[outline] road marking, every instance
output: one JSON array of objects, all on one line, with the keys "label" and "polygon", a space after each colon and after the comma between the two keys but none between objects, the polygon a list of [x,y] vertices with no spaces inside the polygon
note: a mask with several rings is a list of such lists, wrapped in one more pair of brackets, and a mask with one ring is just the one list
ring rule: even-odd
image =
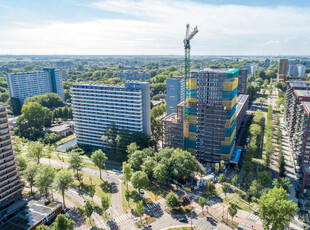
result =
[{"label": "road marking", "polygon": [[118,224],[123,222],[129,219],[130,218],[126,215],[128,214],[125,214],[115,217],[116,224],[117,222]]}]

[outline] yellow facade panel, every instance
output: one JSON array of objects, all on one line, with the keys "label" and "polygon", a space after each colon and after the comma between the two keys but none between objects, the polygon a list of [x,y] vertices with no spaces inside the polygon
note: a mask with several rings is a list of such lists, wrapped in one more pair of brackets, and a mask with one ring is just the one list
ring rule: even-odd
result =
[{"label": "yellow facade panel", "polygon": [[197,101],[197,99],[195,98],[188,98],[187,97],[186,102],[192,103],[196,103]]},{"label": "yellow facade panel", "polygon": [[191,140],[195,140],[196,142],[196,133],[190,132],[189,133],[188,139],[189,138]]},{"label": "yellow facade panel", "polygon": [[188,122],[191,124],[197,124],[197,117],[192,115],[189,115],[188,118]]}]

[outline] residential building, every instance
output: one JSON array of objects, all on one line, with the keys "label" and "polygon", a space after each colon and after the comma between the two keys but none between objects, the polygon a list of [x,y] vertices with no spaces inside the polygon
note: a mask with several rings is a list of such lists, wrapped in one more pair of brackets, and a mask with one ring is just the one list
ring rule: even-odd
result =
[{"label": "residential building", "polygon": [[305,66],[301,64],[297,64],[296,66],[297,68],[298,76],[304,78],[305,76]]},{"label": "residential building", "polygon": [[254,76],[255,72],[255,71],[259,69],[259,64],[257,63],[253,63],[250,65],[251,71],[251,75]]},{"label": "residential building", "polygon": [[185,76],[181,76],[177,77],[169,78],[166,80],[167,94],[166,100],[167,102],[167,115],[169,115],[172,113],[177,113],[177,106],[179,103],[184,101],[185,88],[184,77]]},{"label": "residential building", "polygon": [[40,95],[48,93],[57,93],[64,100],[64,93],[63,84],[62,71],[51,68],[44,68],[43,71],[29,72],[11,73],[7,74],[7,79],[10,97],[18,98],[22,104],[27,97],[31,97],[35,95]]},{"label": "residential building", "polygon": [[285,81],[287,76],[288,66],[288,59],[281,59],[279,60],[278,71],[277,79],[278,83],[280,81]]},{"label": "residential building", "polygon": [[267,68],[269,67],[271,62],[270,63],[270,59],[265,59],[265,63],[264,63]]},{"label": "residential building", "polygon": [[247,92],[247,80],[248,70],[246,69],[239,69],[238,82],[238,95],[242,94],[246,94]]},{"label": "residential building", "polygon": [[126,82],[125,85],[88,84],[75,84],[71,86],[71,91],[74,121],[78,144],[96,146],[100,147],[104,145],[101,139],[107,126],[113,123],[120,129],[126,129],[130,132],[140,131],[147,135],[151,135],[150,116],[150,84],[147,82]]},{"label": "residential building", "polygon": [[162,137],[162,144],[163,148],[168,147],[179,148],[183,149],[183,121],[184,105],[184,101],[177,105],[177,113],[170,113],[172,114],[166,116],[162,121],[162,128],[163,132]]},{"label": "residential building", "polygon": [[40,201],[30,199],[26,205],[17,213],[11,218],[0,223],[0,229],[7,230],[9,229],[14,230],[33,230],[37,229],[41,225],[51,225],[55,219],[57,215],[63,212],[64,206],[62,203],[54,201],[48,202],[44,200],[38,200]]},{"label": "residential building", "polygon": [[236,128],[236,134],[239,130],[239,128],[240,128],[246,114],[247,109],[248,111],[249,95],[243,94],[242,94],[237,97],[236,112],[236,121],[237,119]]},{"label": "residential building", "polygon": [[298,70],[296,65],[289,64],[291,65],[289,65],[288,74],[290,76],[298,76]]},{"label": "residential building", "polygon": [[219,163],[221,159],[228,162],[235,146],[236,122],[236,104],[238,85],[238,81],[239,69],[232,69],[228,70],[215,68],[191,71],[191,76],[186,85],[186,95],[184,109],[184,148],[196,155],[197,159],[203,163]]},{"label": "residential building", "polygon": [[8,115],[5,106],[0,105],[0,164],[0,221],[7,212],[6,208],[7,208],[11,205],[19,200],[21,200],[22,196],[23,185],[19,177],[19,173],[17,170],[18,168],[15,156],[12,140],[12,135],[9,124],[8,119]]},{"label": "residential building", "polygon": [[163,147],[180,147],[194,154],[201,163],[218,163],[223,159],[227,164],[233,156],[234,162],[240,159],[240,154],[233,155],[235,148],[236,131],[240,126],[245,115],[248,105],[248,95],[241,95],[237,98],[239,69],[235,69],[225,70],[227,69],[210,68],[202,70],[195,70],[191,71],[191,76],[186,85],[186,97],[185,102],[179,103],[177,107],[177,113],[172,113],[163,119]]},{"label": "residential building", "polygon": [[128,72],[117,72],[117,77],[121,79],[121,80],[132,81],[132,80],[139,81],[145,81],[150,79],[151,77],[150,73],[145,72],[141,72],[132,71]]}]

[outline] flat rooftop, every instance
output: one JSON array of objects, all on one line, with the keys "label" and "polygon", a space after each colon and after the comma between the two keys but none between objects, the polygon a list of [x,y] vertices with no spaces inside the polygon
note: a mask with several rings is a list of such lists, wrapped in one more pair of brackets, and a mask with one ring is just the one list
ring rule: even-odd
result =
[{"label": "flat rooftop", "polygon": [[250,96],[245,94],[241,94],[237,97],[236,108],[236,115],[238,115],[240,111],[244,105],[244,104],[248,98]]},{"label": "flat rooftop", "polygon": [[309,115],[310,113],[310,102],[302,102],[302,104],[304,108],[305,109],[307,114]]},{"label": "flat rooftop", "polygon": [[46,217],[54,212],[55,209],[59,208],[62,204],[54,202],[51,202],[47,205],[45,205],[44,201],[29,201],[27,206],[19,213],[17,214],[2,225],[0,225],[0,229],[21,230],[27,230],[29,229]]},{"label": "flat rooftop", "polygon": [[177,120],[177,113],[173,113],[169,115],[162,119],[162,121],[169,122],[176,122]]},{"label": "flat rooftop", "polygon": [[291,82],[290,85],[291,88],[309,88],[310,90],[310,84],[305,82]]},{"label": "flat rooftop", "polygon": [[294,90],[294,91],[296,95],[296,96],[301,97],[310,97],[310,91],[308,90]]}]

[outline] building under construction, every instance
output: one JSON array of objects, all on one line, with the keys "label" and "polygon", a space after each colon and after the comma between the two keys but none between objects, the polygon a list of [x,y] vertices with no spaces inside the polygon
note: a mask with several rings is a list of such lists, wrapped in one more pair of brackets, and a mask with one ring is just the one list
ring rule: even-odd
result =
[{"label": "building under construction", "polygon": [[[197,159],[204,163],[219,163],[221,159],[228,162],[235,147],[236,125],[236,107],[238,84],[238,69],[232,69],[228,70],[215,68],[210,69],[196,70],[191,71],[191,75],[186,84],[186,101],[178,105],[177,113],[169,114],[163,121],[163,147],[177,147],[182,148],[196,155]],[[184,107],[184,114],[182,117],[182,110]],[[184,142],[180,141],[184,136]],[[183,128],[183,136],[181,131]]]}]

